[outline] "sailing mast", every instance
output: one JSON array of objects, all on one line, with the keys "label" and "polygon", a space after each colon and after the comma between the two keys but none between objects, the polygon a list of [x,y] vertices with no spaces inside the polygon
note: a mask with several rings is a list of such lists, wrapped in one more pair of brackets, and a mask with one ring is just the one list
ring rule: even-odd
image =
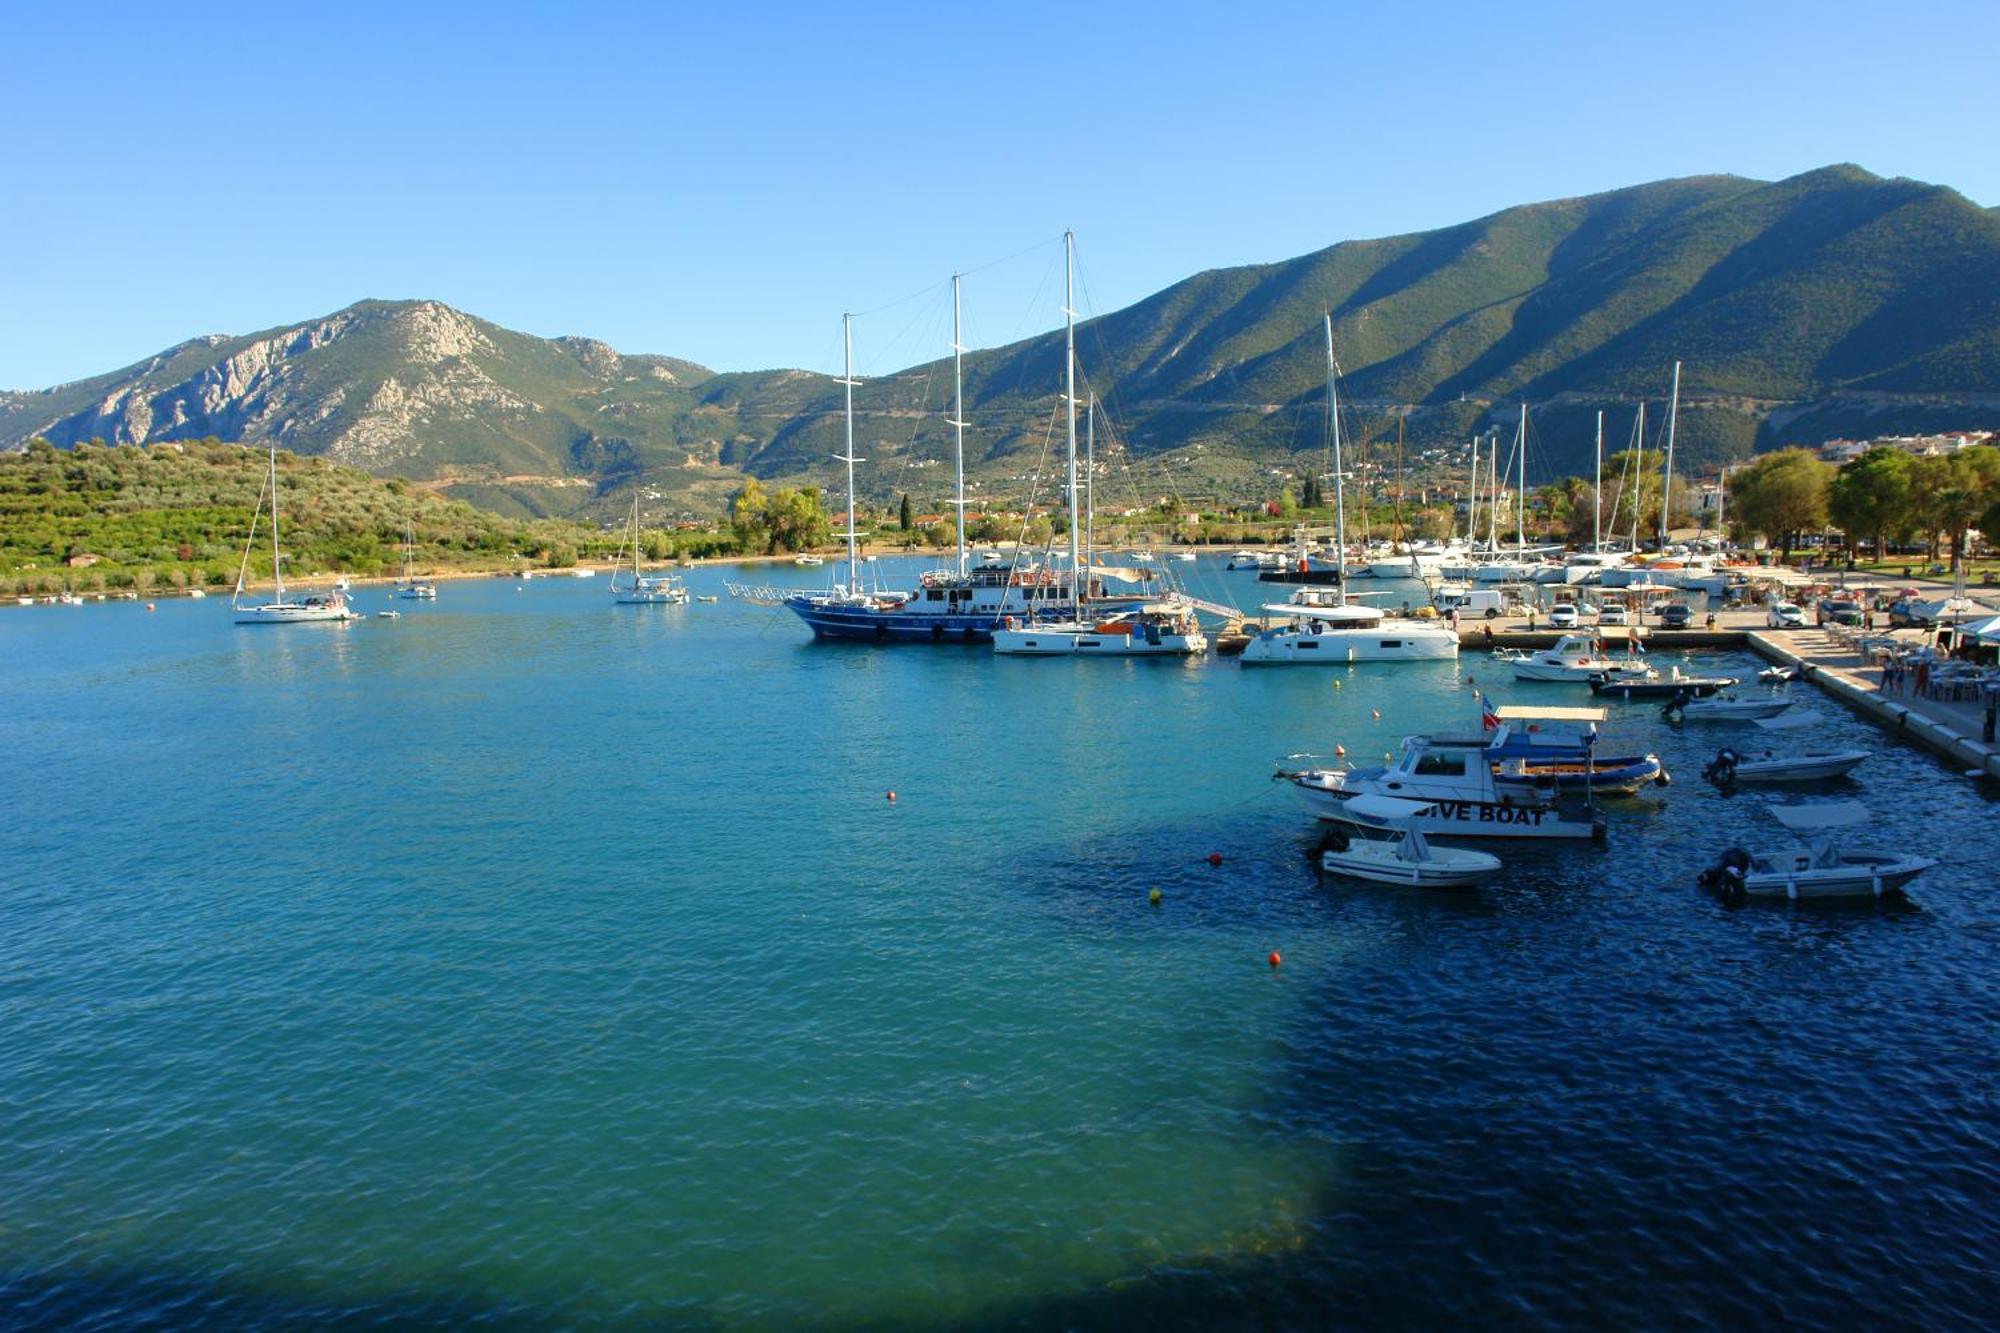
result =
[{"label": "sailing mast", "polygon": [[275,591],[272,604],[282,604],[284,600],[284,590],[282,578],[282,559],[279,548],[278,486],[276,470],[276,449],[273,441],[269,456],[269,470],[272,505],[272,532],[273,564]]},{"label": "sailing mast", "polygon": [[1527,415],[1526,405],[1524,400],[1521,405],[1516,449],[1518,478],[1517,487],[1517,558],[1525,555],[1525,466]]},{"label": "sailing mast", "polygon": [[1632,525],[1631,556],[1636,560],[1640,551],[1639,541],[1640,513],[1642,507],[1643,455],[1645,420],[1645,406],[1643,400],[1638,406],[1634,429],[1635,449],[1631,464],[1634,486]]},{"label": "sailing mast", "polygon": [[1093,389],[1088,400],[1085,465],[1084,546],[1087,562],[1094,572],[1095,551],[1094,542],[1094,439],[1097,410],[1097,397]]},{"label": "sailing mast", "polygon": [[1491,500],[1488,506],[1489,527],[1487,549],[1489,555],[1497,555],[1497,522],[1502,496],[1502,490],[1497,430],[1489,433],[1490,446],[1489,455],[1489,483],[1491,491]]},{"label": "sailing mast", "polygon": [[1600,408],[1596,413],[1595,466],[1593,488],[1593,552],[1602,555],[1602,509],[1601,496],[1603,453],[1603,412]]},{"label": "sailing mast", "polygon": [[965,521],[964,468],[964,430],[966,426],[963,405],[961,314],[960,301],[960,275],[954,274],[952,278],[954,405],[951,424],[954,429],[955,496],[954,503],[956,511],[956,573],[961,580],[968,574]]},{"label": "sailing mast", "polygon": [[1660,520],[1660,549],[1663,554],[1667,549],[1669,534],[1674,448],[1677,416],[1678,394],[1682,362],[1676,361],[1674,366],[1670,404],[1663,481],[1662,510]]},{"label": "sailing mast", "polygon": [[1479,445],[1477,435],[1472,442],[1471,461],[1471,470],[1468,493],[1468,514],[1467,545],[1469,549],[1476,545],[1476,521],[1478,506]]},{"label": "sailing mast", "polygon": [[858,570],[854,465],[859,460],[854,455],[854,425],[853,388],[856,382],[852,373],[851,328],[852,314],[843,313],[843,343],[844,371],[840,380],[845,392],[844,433],[844,452],[836,457],[846,464],[847,538],[848,564],[848,593],[858,596],[861,591]]},{"label": "sailing mast", "polygon": [[1073,607],[1078,621],[1082,620],[1083,590],[1080,582],[1077,479],[1077,414],[1075,408],[1075,359],[1073,273],[1073,232],[1067,230],[1064,235],[1065,255],[1065,290],[1064,309],[1066,341],[1065,362],[1065,381],[1070,563]]},{"label": "sailing mast", "polygon": [[1329,311],[1325,318],[1329,422],[1336,498],[1336,573],[1337,605],[1346,606],[1345,559],[1346,552],[1345,533],[1344,472],[1342,464],[1337,389],[1337,369],[1334,352],[1332,319]]}]

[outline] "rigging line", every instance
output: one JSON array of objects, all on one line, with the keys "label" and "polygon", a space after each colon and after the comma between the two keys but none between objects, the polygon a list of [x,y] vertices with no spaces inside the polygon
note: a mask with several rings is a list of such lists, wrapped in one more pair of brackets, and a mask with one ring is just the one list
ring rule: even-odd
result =
[{"label": "rigging line", "polygon": [[1060,233],[1052,237],[1032,243],[1008,255],[958,271],[961,278],[980,273],[1013,261],[1042,248],[1059,246],[1063,240]]}]

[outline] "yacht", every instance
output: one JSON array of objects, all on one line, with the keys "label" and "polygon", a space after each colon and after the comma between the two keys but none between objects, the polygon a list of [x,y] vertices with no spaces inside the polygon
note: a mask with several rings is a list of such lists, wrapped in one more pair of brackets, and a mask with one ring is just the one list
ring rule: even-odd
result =
[{"label": "yacht", "polygon": [[[1391,616],[1378,608],[1349,603],[1345,585],[1338,581],[1339,559],[1333,563],[1335,589],[1331,595],[1301,592],[1284,604],[1263,606],[1260,611],[1280,618],[1282,624],[1261,630],[1247,643],[1240,658],[1247,665],[1265,665],[1449,659],[1458,656],[1459,635],[1446,623]],[[1331,315],[1325,321],[1330,430],[1336,505],[1335,553],[1346,550],[1344,498],[1336,366]],[[1301,547],[1301,582],[1308,566]]]},{"label": "yacht", "polygon": [[282,573],[283,555],[280,548],[278,489],[276,470],[276,445],[270,447],[267,486],[271,499],[271,522],[274,590],[270,601],[262,603],[243,602],[250,552],[255,540],[255,526],[258,509],[254,509],[250,533],[231,604],[235,623],[246,625],[345,622],[361,618],[350,606],[344,594],[337,591],[322,595],[305,595],[288,600]]},{"label": "yacht", "polygon": [[[394,587],[393,594],[396,598],[407,599],[434,600],[437,596],[437,588],[431,579],[414,577],[412,569],[414,540],[413,521],[406,529],[406,540],[402,576]],[[346,591],[337,583],[336,590]]]},{"label": "yacht", "polygon": [[[609,584],[614,603],[624,605],[671,605],[686,604],[690,599],[683,580],[678,574],[646,575],[643,570],[639,523],[639,498],[635,490],[629,534],[616,556]],[[628,542],[632,551],[633,563],[629,582],[620,583],[625,546]]]},{"label": "yacht", "polygon": [[1572,634],[1561,637],[1551,648],[1513,658],[1511,664],[1516,681],[1552,682],[1586,684],[1597,678],[1650,678],[1659,674],[1639,657],[1614,658],[1604,653],[1594,638],[1587,635]]}]

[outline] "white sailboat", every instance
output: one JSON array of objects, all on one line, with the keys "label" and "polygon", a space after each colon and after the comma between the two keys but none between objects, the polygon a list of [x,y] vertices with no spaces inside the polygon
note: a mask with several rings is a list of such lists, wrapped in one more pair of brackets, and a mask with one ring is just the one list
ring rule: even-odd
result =
[{"label": "white sailboat", "polygon": [[414,578],[412,569],[414,540],[413,521],[406,530],[405,554],[401,578],[395,586],[394,595],[399,598],[406,599],[434,600],[437,596],[437,590],[431,578]]},{"label": "white sailboat", "polygon": [[1010,617],[992,632],[994,652],[1004,655],[1041,656],[1181,656],[1206,652],[1207,641],[1191,606],[1180,600],[1153,601],[1094,622],[1084,619],[1083,591],[1087,578],[1080,533],[1075,362],[1073,233],[1065,232],[1065,401],[1067,436],[1067,483],[1070,603],[1065,619],[1021,623]]},{"label": "white sailboat", "polygon": [[248,561],[255,537],[256,513],[254,509],[250,532],[232,603],[232,610],[236,624],[281,624],[343,622],[361,618],[348,606],[345,596],[337,591],[324,595],[305,595],[292,600],[287,600],[282,571],[283,555],[280,549],[278,490],[276,467],[276,449],[274,443],[270,449],[267,488],[271,497],[271,520],[274,590],[270,602],[246,603],[242,600],[248,575]]},{"label": "white sailboat", "polygon": [[689,599],[682,578],[676,574],[646,575],[643,570],[639,530],[639,498],[635,492],[628,542],[631,548],[633,559],[629,582],[621,584],[619,576],[623,569],[623,559],[626,543],[621,543],[609,582],[614,603],[624,605],[685,604]]},{"label": "white sailboat", "polygon": [[[1450,659],[1459,654],[1458,634],[1444,623],[1389,616],[1378,608],[1349,604],[1344,579],[1337,584],[1330,606],[1318,598],[1296,597],[1287,603],[1260,607],[1264,613],[1282,618],[1284,624],[1261,631],[1248,642],[1240,658],[1247,665],[1305,664]],[[1329,418],[1336,504],[1336,551],[1346,551],[1344,484],[1331,313],[1325,317]]]}]

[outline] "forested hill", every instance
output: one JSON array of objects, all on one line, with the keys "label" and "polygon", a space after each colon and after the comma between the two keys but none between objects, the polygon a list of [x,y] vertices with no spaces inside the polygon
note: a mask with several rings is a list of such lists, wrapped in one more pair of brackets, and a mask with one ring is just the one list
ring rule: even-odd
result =
[{"label": "forested hill", "polygon": [[[1506,423],[1524,399],[1536,425],[1535,474],[1584,470],[1597,407],[1622,431],[1640,397],[1662,404],[1674,360],[1684,362],[1681,455],[1694,464],[1796,439],[2000,424],[2000,216],[1942,187],[1835,166],[1774,183],[1724,176],[1696,177],[1517,207],[1440,231],[1338,244],[1290,261],[1204,272],[1083,326],[1078,337],[1087,381],[1103,393],[1115,432],[1139,456],[1170,454],[1193,472],[1248,478],[1319,440],[1313,416],[1323,390],[1322,312],[1331,309],[1358,433],[1383,435],[1402,414],[1413,446],[1461,440],[1477,426]],[[638,484],[692,510],[715,510],[744,477],[823,476],[837,436],[837,390],[825,375],[796,371],[719,374],[676,358],[626,355],[586,338],[543,339],[512,332],[434,302],[365,302],[317,321],[243,337],[197,339],[115,373],[45,391],[0,394],[0,447],[49,440],[276,439],[286,447],[386,473],[453,483],[453,494],[521,514],[608,512]],[[967,357],[966,379],[974,476],[1019,475],[1043,438],[1060,375],[1061,335],[1055,331]],[[942,488],[944,469],[912,472],[913,462],[943,457],[942,368],[932,363],[868,382],[859,392],[870,489]]]}]

